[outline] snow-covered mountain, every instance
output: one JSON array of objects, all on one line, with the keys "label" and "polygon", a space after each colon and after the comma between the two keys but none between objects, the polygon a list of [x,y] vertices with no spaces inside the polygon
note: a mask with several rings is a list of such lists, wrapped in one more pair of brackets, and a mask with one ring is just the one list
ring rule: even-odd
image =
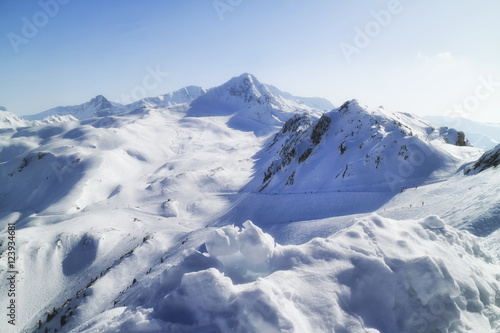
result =
[{"label": "snow-covered mountain", "polygon": [[99,95],[84,104],[72,106],[62,106],[50,109],[41,113],[22,117],[28,120],[36,120],[47,119],[47,117],[58,117],[66,115],[70,115],[78,119],[82,120],[99,117],[104,117],[117,114],[130,112],[145,108],[161,108],[190,102],[202,95],[206,92],[203,88],[194,86],[189,86],[179,90],[155,97],[148,97],[132,103],[124,105],[107,100],[104,96]]},{"label": "snow-covered mountain", "polygon": [[76,120],[77,119],[70,115],[63,116],[57,115],[48,116],[39,120],[27,120],[12,113],[5,110],[0,110],[0,128],[10,128],[23,127],[38,126]]},{"label": "snow-covered mountain", "polygon": [[192,101],[206,93],[206,90],[200,87],[194,86],[190,86],[162,95],[155,97],[151,97],[145,98],[135,102],[125,105],[118,106],[115,111],[115,113],[120,113],[129,112],[143,108],[161,108],[168,107],[180,104],[188,103]]},{"label": "snow-covered mountain", "polygon": [[260,135],[269,133],[275,130],[277,126],[282,126],[284,122],[297,113],[305,113],[318,116],[322,111],[307,105],[307,101],[302,101],[274,87],[261,83],[257,78],[250,74],[246,73],[238,77],[235,77],[223,85],[211,89],[205,94],[192,102],[191,107],[187,115],[193,117],[228,116],[228,126],[236,129],[252,131]]},{"label": "snow-covered mountain", "polygon": [[50,116],[59,115],[59,116],[66,115],[70,115],[78,119],[86,119],[90,118],[95,117],[105,116],[111,113],[114,107],[104,96],[98,95],[89,101],[80,105],[70,106],[61,106],[54,108],[48,110],[37,114],[28,116],[24,116],[25,119],[32,120],[39,120]]},{"label": "snow-covered mountain", "polygon": [[429,116],[423,117],[423,118],[439,126],[448,126],[463,131],[473,146],[487,150],[491,149],[500,143],[500,124],[478,122],[468,119],[460,117]]},{"label": "snow-covered mountain", "polygon": [[250,191],[259,191],[267,193],[286,192],[290,193],[371,190],[399,190],[403,187],[414,187],[454,173],[461,164],[477,154],[477,149],[460,148],[456,146],[465,146],[464,134],[451,129],[433,127],[430,123],[423,121],[408,114],[388,112],[382,108],[371,109],[353,100],[345,103],[339,108],[325,114],[319,119],[315,119],[307,114],[295,116],[287,121],[280,132],[276,134],[261,158],[270,160],[265,166],[262,173],[246,187]]},{"label": "snow-covered mountain", "polygon": [[28,126],[30,125],[29,121],[27,121],[12,113],[7,111],[4,107],[1,111],[0,109],[0,128],[8,128],[21,127]]},{"label": "snow-covered mountain", "polygon": [[[4,274],[15,269],[16,309],[15,326],[0,320],[0,332],[266,332],[498,332],[500,328],[500,265],[500,205],[500,168],[490,167],[479,173],[463,173],[484,155],[481,149],[463,145],[466,140],[457,130],[436,127],[413,116],[365,106],[354,100],[326,113],[312,101],[303,101],[262,83],[247,73],[206,92],[197,88],[138,105],[140,111],[37,126],[11,126],[0,134],[0,268]],[[9,254],[9,222],[15,224],[15,266],[7,266]],[[4,278],[0,283],[0,295],[7,295],[12,283]],[[0,297],[0,307],[6,310],[11,298]],[[489,163],[495,152],[481,159]]]}]

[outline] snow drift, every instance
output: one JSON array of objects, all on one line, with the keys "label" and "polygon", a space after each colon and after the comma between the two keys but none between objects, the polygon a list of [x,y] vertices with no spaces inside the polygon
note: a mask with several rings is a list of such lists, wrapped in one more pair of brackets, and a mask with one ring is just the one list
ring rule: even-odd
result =
[{"label": "snow drift", "polygon": [[477,238],[449,227],[435,215],[416,221],[396,221],[373,215],[358,221],[350,227],[328,238],[316,238],[303,245],[276,246],[272,238],[248,220],[242,229],[232,226],[215,229],[207,233],[205,247],[200,250],[186,250],[177,265],[158,267],[158,274],[142,281],[142,288],[120,302],[128,303],[126,307],[118,307],[79,327],[75,332],[142,332],[146,331],[185,332],[201,331],[214,332],[457,332],[469,331],[494,332],[500,330],[500,284],[497,279],[500,270],[492,258],[481,249]]}]

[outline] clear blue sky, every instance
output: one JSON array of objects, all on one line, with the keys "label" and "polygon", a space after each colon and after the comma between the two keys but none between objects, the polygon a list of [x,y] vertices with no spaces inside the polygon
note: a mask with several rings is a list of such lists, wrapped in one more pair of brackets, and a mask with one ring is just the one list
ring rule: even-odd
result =
[{"label": "clear blue sky", "polygon": [[[199,85],[207,88],[218,85],[244,72],[251,72],[262,81],[297,95],[326,97],[337,105],[348,99],[354,98],[373,106],[383,105],[386,109],[422,114],[449,115],[455,111],[475,120],[500,122],[500,2],[496,0],[473,1],[469,0],[443,1],[425,0],[378,1],[370,0],[348,1],[320,0],[189,0],[150,0],[146,1],[108,0],[66,0],[61,4],[55,0],[30,1],[2,0],[0,4],[0,103],[10,111],[21,115],[35,113],[60,105],[76,105],[87,101],[100,93],[114,102],[142,87],[149,68],[169,73],[156,82],[147,80],[147,96],[155,96],[189,85]],[[372,13],[381,11],[391,14],[378,23]],[[360,30],[369,33],[368,40],[358,36]],[[36,32],[31,31],[25,26],[37,23]],[[53,4],[44,10],[40,3]]]}]

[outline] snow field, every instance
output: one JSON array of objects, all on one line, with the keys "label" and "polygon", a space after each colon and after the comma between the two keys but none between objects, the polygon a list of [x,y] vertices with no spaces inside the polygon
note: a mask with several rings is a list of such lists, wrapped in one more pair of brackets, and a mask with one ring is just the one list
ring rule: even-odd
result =
[{"label": "snow field", "polygon": [[[147,332],[156,331],[175,332],[492,332],[499,331],[498,203],[500,174],[496,168],[472,175],[462,174],[470,161],[477,160],[482,150],[445,143],[458,137],[455,130],[435,127],[410,115],[368,108],[354,100],[329,113],[331,121],[329,128],[321,111],[310,107],[323,100],[300,101],[245,74],[206,92],[197,87],[141,101],[126,114],[112,115],[102,95],[78,115],[84,119],[98,111],[102,117],[35,127],[0,129],[0,229],[3,235],[8,221],[16,221],[18,250],[19,329],[26,332]],[[309,119],[274,137],[276,130],[292,116],[302,117],[305,111]],[[263,189],[264,174],[275,160],[275,171]],[[163,108],[171,103],[190,101],[200,94],[199,100]],[[424,154],[425,159],[416,159],[414,151]],[[483,239],[452,227],[469,230]],[[1,283],[0,294],[5,294],[6,283]],[[299,162],[303,154],[312,147],[310,154]],[[0,331],[10,331],[1,321]]]},{"label": "snow field", "polygon": [[118,330],[137,332],[160,330],[167,332],[191,332],[195,331],[224,332],[242,331],[251,332],[390,332],[472,331],[494,332],[500,330],[500,285],[498,278],[500,271],[493,258],[482,250],[476,237],[449,227],[435,215],[419,220],[396,221],[373,215],[358,220],[350,227],[327,238],[316,238],[302,245],[275,245],[273,238],[249,221],[245,222],[242,229],[232,226],[212,229],[205,233],[206,240],[201,252],[194,249],[186,250],[178,264],[165,266],[159,281],[151,282],[148,288],[141,289],[142,297],[149,298],[149,307],[145,308],[131,296],[128,308],[103,314],[109,324],[103,325],[102,319],[78,328],[74,332],[110,332]]}]

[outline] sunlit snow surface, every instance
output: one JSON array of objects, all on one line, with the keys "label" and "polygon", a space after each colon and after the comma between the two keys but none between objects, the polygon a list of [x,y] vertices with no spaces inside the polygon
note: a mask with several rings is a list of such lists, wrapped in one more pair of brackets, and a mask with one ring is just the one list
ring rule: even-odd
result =
[{"label": "sunlit snow surface", "polygon": [[[203,94],[201,101],[168,106],[144,104],[126,114],[35,126],[15,125],[0,131],[0,268],[6,273],[7,222],[16,222],[17,324],[15,328],[0,320],[0,332],[118,332],[498,332],[500,328],[500,221],[500,169],[491,168],[476,174],[463,174],[484,151],[450,144],[454,131],[442,130],[410,116],[366,107],[356,102],[342,116],[329,113],[334,121],[316,145],[309,140],[313,128],[291,139],[299,148],[313,143],[315,149],[305,162],[298,163],[299,154],[270,178],[272,183],[260,192],[268,166],[283,157],[278,151],[287,138],[275,135],[294,114],[308,114],[313,125],[323,114],[247,74]],[[413,161],[414,173],[409,173],[400,147],[410,143],[431,153],[428,160]],[[0,307],[6,309],[8,287],[5,278],[0,284]],[[349,159],[352,163],[349,176],[334,178]],[[345,139],[347,149],[343,154],[338,147]],[[295,183],[285,184],[295,170]],[[378,154],[385,159],[376,164]]]},{"label": "sunlit snow surface", "polygon": [[496,331],[500,329],[499,284],[496,278],[500,272],[490,256],[482,251],[477,238],[449,227],[437,217],[431,216],[421,220],[396,221],[374,215],[357,220],[352,226],[327,238],[316,238],[302,245],[275,245],[273,238],[249,221],[244,223],[243,229],[231,226],[208,230],[204,250],[188,249],[179,254],[179,263],[160,266],[152,274],[141,281],[123,300],[128,306],[110,311],[79,327],[76,331],[99,332],[129,331],[216,332],[320,332],[324,331],[345,332],[420,332],[443,331]]}]

